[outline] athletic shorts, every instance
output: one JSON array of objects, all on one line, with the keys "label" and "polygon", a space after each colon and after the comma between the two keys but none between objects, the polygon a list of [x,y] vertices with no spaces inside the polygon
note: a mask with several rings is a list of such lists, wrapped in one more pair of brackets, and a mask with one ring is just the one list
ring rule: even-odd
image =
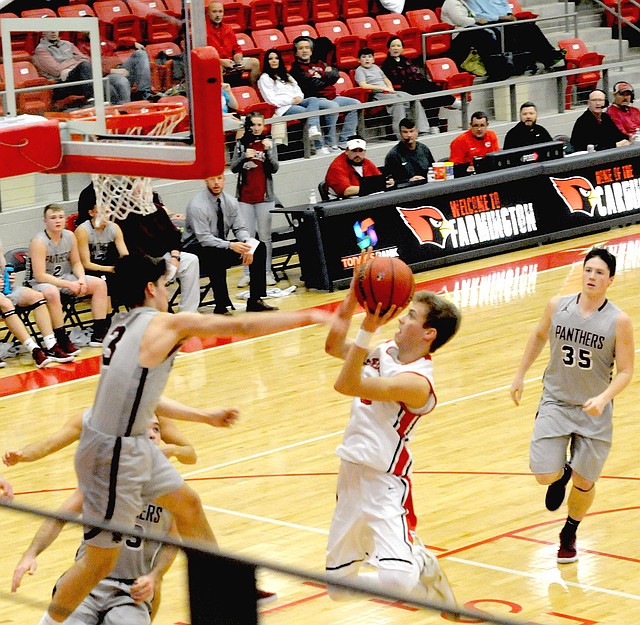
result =
[{"label": "athletic shorts", "polygon": [[150,610],[151,606],[149,602],[137,603],[130,597],[130,583],[114,580],[108,578],[101,581],[65,621],[65,625],[150,625]]},{"label": "athletic shorts", "polygon": [[14,307],[18,306],[18,302],[23,292],[25,287],[21,286],[16,286],[12,291],[5,295],[12,303]]},{"label": "athletic shorts", "polygon": [[536,418],[530,445],[530,469],[535,474],[548,474],[560,472],[567,461],[567,449],[569,449],[569,463],[574,471],[588,480],[596,482],[602,471],[611,448],[611,441],[592,438],[576,432],[566,433],[567,425],[571,423],[572,416],[583,418],[584,412],[581,407],[545,403],[541,403],[540,410]]},{"label": "athletic shorts", "polygon": [[353,574],[360,565],[365,562],[381,569],[397,570],[414,574],[417,582],[421,561],[414,553],[412,533],[415,528],[415,516],[413,510],[410,480],[342,460],[338,477],[336,507],[332,520],[329,535],[326,560],[326,571],[340,576]]},{"label": "athletic shorts", "polygon": [[[180,488],[184,485],[183,478],[164,455],[158,446],[153,443],[146,434],[128,437],[116,437],[91,429],[85,422],[82,429],[80,441],[75,458],[75,465],[79,486],[84,495],[83,516],[90,523],[92,519],[102,523],[110,521],[134,529],[136,518],[146,503]],[[85,543],[96,547],[109,548],[120,546],[124,537],[116,532],[101,532],[87,526],[85,530]]]},{"label": "athletic shorts", "polygon": [[[39,292],[44,292],[47,288],[55,285],[48,283],[40,283],[33,281],[29,286],[33,289]],[[57,277],[63,280],[74,282],[78,279],[74,274],[66,274]],[[87,275],[85,276],[87,285],[93,282],[102,279],[95,276]],[[61,288],[59,289],[63,294],[74,296],[77,295],[67,288]]]}]

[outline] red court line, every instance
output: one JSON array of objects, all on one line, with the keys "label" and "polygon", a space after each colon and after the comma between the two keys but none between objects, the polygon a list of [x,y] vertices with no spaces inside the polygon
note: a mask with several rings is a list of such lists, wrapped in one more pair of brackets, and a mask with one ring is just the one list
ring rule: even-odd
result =
[{"label": "red court line", "polygon": [[[627,561],[635,563],[640,563],[640,559],[626,556],[616,555],[609,553],[596,550],[580,548],[579,550],[580,554],[589,553],[587,554],[597,555],[623,561]],[[512,535],[510,538],[549,546],[558,544],[558,543],[524,536]]]},{"label": "red court line", "polygon": [[[472,270],[464,270],[464,262],[457,272],[449,276],[421,282],[416,285],[419,290],[432,290],[438,292],[452,291],[461,280],[471,281],[504,271],[512,271],[535,264],[538,272],[569,265],[580,260],[591,247],[578,245],[573,248],[557,252],[547,252],[516,261],[498,262],[489,266]],[[36,370],[0,378],[0,398],[60,383],[88,377],[99,373],[99,356],[93,356],[69,364],[56,366],[49,369]],[[191,338],[182,347],[181,352],[191,353],[244,340],[244,337],[214,338],[207,339]],[[618,245],[640,239],[640,234],[631,234],[607,240],[607,244]],[[341,303],[337,301],[317,306],[317,308],[332,312]],[[488,263],[493,258],[498,260],[500,256],[486,258]]]}]

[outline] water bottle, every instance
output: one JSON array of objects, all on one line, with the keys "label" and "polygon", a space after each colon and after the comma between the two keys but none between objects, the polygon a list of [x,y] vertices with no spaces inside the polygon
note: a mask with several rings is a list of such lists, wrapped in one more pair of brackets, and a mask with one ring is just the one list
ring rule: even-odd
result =
[{"label": "water bottle", "polygon": [[433,166],[428,168],[427,177],[427,181],[428,183],[436,181],[435,180],[435,174]]},{"label": "water bottle", "polygon": [[10,265],[6,265],[5,267],[3,280],[4,280],[3,290],[2,291],[4,295],[8,295],[11,291],[10,278],[10,274],[14,271],[14,267]]},{"label": "water bottle", "polygon": [[632,142],[635,143],[640,143],[640,128],[636,128],[633,134],[632,138]]},{"label": "water bottle", "polygon": [[314,205],[317,204],[317,197],[315,189],[312,189],[309,195],[309,203],[310,205]]}]

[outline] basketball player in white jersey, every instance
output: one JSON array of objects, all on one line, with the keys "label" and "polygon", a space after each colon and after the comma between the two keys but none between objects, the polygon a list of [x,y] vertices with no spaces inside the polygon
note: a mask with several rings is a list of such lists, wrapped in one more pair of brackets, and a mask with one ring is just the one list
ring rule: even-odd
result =
[{"label": "basketball player in white jersey", "polygon": [[[345,361],[334,387],[340,393],[353,397],[350,419],[337,453],[341,460],[337,488],[337,503],[330,530],[326,558],[326,571],[338,580],[352,581],[368,579],[359,570],[363,564],[370,564],[377,569],[372,582],[386,592],[410,595],[419,600],[434,599],[453,608],[456,604],[453,593],[436,557],[423,546],[416,533],[417,520],[413,509],[411,479],[413,461],[408,446],[412,431],[420,418],[433,410],[436,404],[431,354],[454,336],[460,326],[460,314],[454,305],[430,292],[417,293],[406,315],[400,318],[398,331],[393,339],[370,349],[369,342],[374,332],[400,312],[393,309],[383,316],[367,312],[355,342],[347,341],[346,336],[357,305],[352,282],[348,295],[336,313],[324,347],[328,353]],[[335,587],[328,587],[332,599],[341,599],[349,596]]]},{"label": "basketball player in white jersey", "polygon": [[[587,513],[594,500],[595,486],[611,447],[613,399],[631,382],[634,366],[634,340],[630,317],[607,299],[606,293],[615,276],[616,259],[607,249],[594,247],[586,254],[582,275],[582,291],[578,294],[554,297],[549,300],[542,317],[530,338],[510,390],[514,404],[519,405],[523,392],[525,375],[542,351],[548,339],[550,343],[550,358],[544,374],[542,397],[539,404],[530,446],[530,468],[539,484],[548,485],[545,503],[548,510],[557,510],[563,502],[567,483],[571,479],[573,483],[568,499],[568,517],[561,532],[557,560],[560,564],[577,561],[576,534],[578,525]],[[567,463],[567,448],[571,456]]]},{"label": "basketball player in white jersey", "polygon": [[[146,504],[136,520],[136,527],[141,537],[130,537],[124,540],[124,545],[114,569],[109,576],[100,582],[66,621],[71,625],[115,625],[125,623],[129,625],[148,625],[159,608],[160,586],[163,577],[175,559],[177,551],[174,547],[164,546],[143,537],[151,533],[157,536],[171,535],[175,540],[178,536],[176,528],[169,513],[151,502]],[[42,524],[14,571],[11,591],[16,592],[25,574],[33,575],[37,568],[37,557],[53,543],[64,526],[64,522],[48,519]],[[80,515],[83,499],[81,490],[77,489],[63,504],[57,512],[67,515]],[[158,417],[153,417],[148,433],[149,437],[156,445],[160,446],[162,436]],[[75,556],[81,558],[84,548],[84,544]]]},{"label": "basketball player in white jersey", "polygon": [[[117,261],[115,274],[118,281],[117,297],[130,311],[116,315],[103,344],[100,380],[95,399],[83,427],[76,457],[76,470],[83,495],[83,518],[87,521],[111,522],[133,527],[144,501],[153,501],[173,514],[180,536],[210,547],[218,546],[197,493],[187,486],[178,472],[146,435],[151,418],[161,396],[177,352],[181,344],[190,337],[211,337],[248,336],[277,331],[326,320],[327,314],[316,310],[274,313],[267,316],[249,313],[236,317],[217,316],[186,312],[169,314],[164,260],[131,254]],[[87,527],[85,533],[86,551],[59,581],[55,595],[40,623],[46,625],[64,621],[99,581],[108,575],[116,563],[122,543],[121,534]],[[236,420],[237,412],[224,409],[203,411],[193,409],[189,416],[175,416],[220,427],[229,427]]]},{"label": "basketball player in white jersey", "polygon": [[89,346],[100,347],[107,330],[107,288],[104,281],[94,276],[86,276],[79,255],[77,242],[73,233],[65,229],[66,216],[62,207],[55,204],[48,204],[44,209],[44,217],[45,229],[34,236],[30,243],[26,270],[25,283],[33,289],[42,293],[47,303],[53,326],[54,334],[61,348],[70,355],[76,355],[80,352],[70,340],[65,330],[60,291],[79,297],[91,294],[91,307],[94,324]]}]

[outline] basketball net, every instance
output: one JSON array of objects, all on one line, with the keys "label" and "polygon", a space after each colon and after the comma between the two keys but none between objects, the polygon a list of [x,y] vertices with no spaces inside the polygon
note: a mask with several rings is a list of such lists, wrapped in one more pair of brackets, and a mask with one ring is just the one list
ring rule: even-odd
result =
[{"label": "basketball net", "polygon": [[[158,210],[153,201],[152,179],[147,177],[132,177],[120,175],[92,174],[92,181],[96,196],[97,222],[123,220],[130,214],[148,215]],[[157,136],[172,134],[176,127],[187,115],[187,104],[164,104],[134,103],[111,107],[126,114],[116,114],[107,118],[107,131],[112,134],[123,134]]]}]

